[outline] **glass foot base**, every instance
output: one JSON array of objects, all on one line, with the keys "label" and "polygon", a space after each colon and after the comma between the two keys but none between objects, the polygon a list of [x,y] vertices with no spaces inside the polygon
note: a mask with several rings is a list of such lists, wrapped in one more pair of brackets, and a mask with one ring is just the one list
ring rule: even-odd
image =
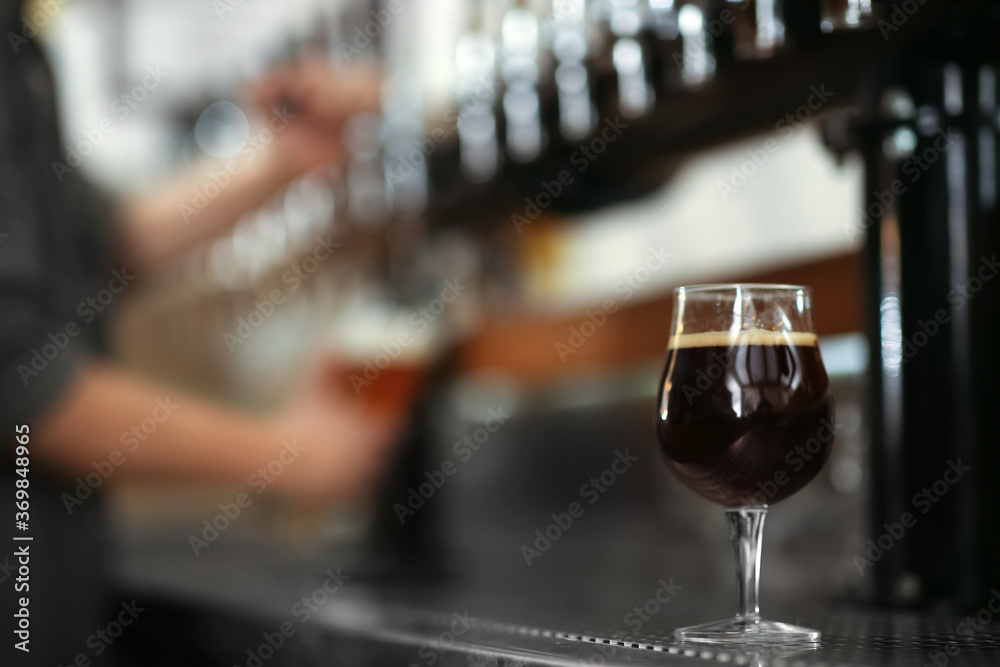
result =
[{"label": "glass foot base", "polygon": [[728,620],[675,629],[675,637],[678,641],[689,642],[731,644],[790,644],[817,643],[822,635],[819,631],[786,623],[767,621],[759,618],[737,617]]}]

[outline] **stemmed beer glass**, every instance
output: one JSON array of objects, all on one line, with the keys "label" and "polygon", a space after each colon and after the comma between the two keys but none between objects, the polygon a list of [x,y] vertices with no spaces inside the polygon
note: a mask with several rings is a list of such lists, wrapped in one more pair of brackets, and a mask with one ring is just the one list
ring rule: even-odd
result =
[{"label": "stemmed beer glass", "polygon": [[736,558],[738,604],[735,618],[676,630],[675,637],[683,641],[739,643],[818,641],[819,631],[760,618],[758,600],[761,536],[768,506],[793,494],[814,478],[827,459],[834,434],[832,397],[813,326],[810,289],[800,286],[748,284],[682,286],[675,291],[675,310],[665,369],[659,389],[657,431],[668,467],[679,480],[704,497],[725,506]]}]

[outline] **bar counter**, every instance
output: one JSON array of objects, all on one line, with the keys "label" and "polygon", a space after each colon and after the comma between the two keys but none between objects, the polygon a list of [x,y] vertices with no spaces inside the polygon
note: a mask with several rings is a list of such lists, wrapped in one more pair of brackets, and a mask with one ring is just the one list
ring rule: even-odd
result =
[{"label": "bar counter", "polygon": [[[218,544],[195,559],[186,545],[170,550],[162,544],[129,547],[120,566],[122,599],[136,598],[149,616],[124,638],[125,648],[144,664],[220,664],[260,667],[267,665],[700,665],[713,663],[768,666],[855,666],[914,667],[954,665],[1000,666],[1000,632],[988,603],[1000,610],[1000,595],[995,588],[978,615],[988,626],[960,617],[875,609],[844,601],[789,599],[775,603],[765,593],[763,616],[819,628],[824,634],[819,646],[737,647],[680,644],[672,640],[672,628],[723,616],[731,610],[731,586],[709,582],[678,581],[623,564],[617,575],[597,581],[580,577],[568,566],[565,575],[540,578],[493,577],[473,566],[478,575],[464,576],[425,573],[409,576],[379,574],[355,554],[302,558],[269,547],[231,542]],[[571,559],[587,559],[585,550],[575,549]],[[164,647],[164,635],[174,640]]]}]

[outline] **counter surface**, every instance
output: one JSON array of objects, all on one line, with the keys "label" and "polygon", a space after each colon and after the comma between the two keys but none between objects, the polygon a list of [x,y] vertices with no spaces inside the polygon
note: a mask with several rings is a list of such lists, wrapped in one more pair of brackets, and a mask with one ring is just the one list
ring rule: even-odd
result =
[{"label": "counter surface", "polygon": [[764,610],[766,617],[799,623],[823,630],[819,647],[727,648],[678,644],[672,640],[673,627],[709,620],[727,611],[725,601],[663,578],[656,589],[643,580],[647,599],[621,616],[622,601],[641,599],[623,583],[620,599],[597,582],[564,580],[506,581],[474,580],[467,577],[421,577],[419,584],[374,575],[363,568],[331,565],[341,559],[332,557],[310,560],[270,557],[244,545],[192,558],[190,552],[172,554],[156,550],[129,553],[122,575],[123,593],[170,607],[173,615],[159,614],[156,632],[163,632],[162,623],[174,624],[174,632],[187,634],[184,642],[227,663],[252,667],[284,665],[483,665],[698,665],[715,662],[742,665],[839,667],[843,665],[897,667],[1000,666],[1000,627],[992,622],[1000,605],[1000,592],[994,589],[978,615],[987,625],[963,618],[892,611],[873,611],[854,606],[801,601]]}]

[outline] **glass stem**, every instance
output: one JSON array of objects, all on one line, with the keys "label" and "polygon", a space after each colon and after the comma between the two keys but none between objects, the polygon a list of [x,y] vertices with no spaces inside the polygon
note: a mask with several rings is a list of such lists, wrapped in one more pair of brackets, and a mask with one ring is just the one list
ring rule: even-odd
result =
[{"label": "glass stem", "polygon": [[767,511],[767,506],[744,506],[726,510],[726,517],[730,527],[737,569],[737,593],[738,599],[737,618],[750,620],[760,620],[758,599],[762,536],[763,527]]}]

